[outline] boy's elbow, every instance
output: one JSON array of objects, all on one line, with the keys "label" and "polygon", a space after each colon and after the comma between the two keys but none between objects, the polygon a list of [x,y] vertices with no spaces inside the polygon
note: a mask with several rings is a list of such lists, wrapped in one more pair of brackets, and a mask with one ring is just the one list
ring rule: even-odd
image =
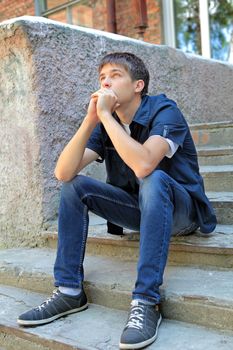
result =
[{"label": "boy's elbow", "polygon": [[143,166],[137,167],[134,171],[135,174],[137,178],[141,178],[142,179],[149,175],[153,170],[151,167],[145,164]]},{"label": "boy's elbow", "polygon": [[71,181],[73,177],[69,176],[66,174],[59,171],[55,169],[54,174],[56,178],[58,181],[67,182]]},{"label": "boy's elbow", "polygon": [[54,175],[58,181],[65,181],[64,177],[59,173],[55,171],[54,170]]}]

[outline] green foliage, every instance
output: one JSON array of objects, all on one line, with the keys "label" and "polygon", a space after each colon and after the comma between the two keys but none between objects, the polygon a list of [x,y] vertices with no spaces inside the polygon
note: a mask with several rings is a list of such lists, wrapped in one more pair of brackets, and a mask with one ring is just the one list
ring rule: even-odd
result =
[{"label": "green foliage", "polygon": [[[227,60],[229,55],[230,42],[233,34],[233,0],[209,0],[210,28],[211,50],[213,58]],[[188,52],[191,52],[201,54],[200,20],[199,22],[199,0],[174,0],[175,10],[177,41],[177,47],[184,49]]]}]

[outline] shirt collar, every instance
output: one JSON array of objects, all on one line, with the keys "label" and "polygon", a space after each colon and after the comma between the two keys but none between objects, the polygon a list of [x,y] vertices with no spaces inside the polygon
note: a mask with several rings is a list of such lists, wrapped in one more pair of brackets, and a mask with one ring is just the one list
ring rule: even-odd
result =
[{"label": "shirt collar", "polygon": [[[145,96],[143,96],[140,104],[136,112],[130,125],[134,122],[146,127],[147,127],[149,120],[150,111],[149,104],[149,96],[147,95]],[[113,115],[118,122],[121,123],[119,117],[118,117],[116,112],[113,112]]]},{"label": "shirt collar", "polygon": [[149,95],[148,97],[147,95],[142,97],[141,103],[138,109],[135,114],[133,119],[132,122],[137,122],[135,123],[141,124],[141,125],[146,127],[148,125],[149,119],[150,110],[149,105]]}]

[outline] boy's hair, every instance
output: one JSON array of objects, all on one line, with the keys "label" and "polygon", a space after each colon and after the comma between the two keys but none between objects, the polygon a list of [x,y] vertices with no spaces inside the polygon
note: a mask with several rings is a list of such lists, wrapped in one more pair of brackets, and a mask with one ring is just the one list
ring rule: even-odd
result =
[{"label": "boy's hair", "polygon": [[141,96],[142,96],[146,95],[148,91],[149,79],[149,73],[144,63],[140,58],[133,54],[128,52],[114,52],[104,56],[101,60],[99,66],[99,72],[101,71],[104,65],[109,64],[118,64],[123,66],[129,74],[131,77],[133,81],[138,80],[143,80],[145,85],[142,91],[141,92]]}]

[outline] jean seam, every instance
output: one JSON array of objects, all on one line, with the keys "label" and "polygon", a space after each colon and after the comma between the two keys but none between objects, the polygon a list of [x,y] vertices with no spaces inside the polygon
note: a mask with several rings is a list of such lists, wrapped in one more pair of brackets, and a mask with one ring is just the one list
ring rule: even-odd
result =
[{"label": "jean seam", "polygon": [[[175,234],[172,234],[173,237],[184,236],[195,231],[199,226],[197,223],[198,222],[193,221],[189,226],[185,227]],[[192,197],[191,196],[187,190],[181,185],[182,186],[182,190],[178,185],[177,187],[175,182],[170,183],[169,181],[170,185],[172,186],[181,193],[185,193],[184,192],[188,193],[190,197]]]},{"label": "jean seam", "polygon": [[[179,184],[180,186],[177,186],[175,181],[170,181],[170,179],[168,179],[169,185],[173,187],[177,190],[182,193],[187,193],[189,194],[187,190],[180,184]],[[180,188],[181,185],[182,189]]]},{"label": "jean seam", "polygon": [[125,206],[129,207],[130,208],[138,209],[138,206],[133,206],[135,205],[128,204],[124,202],[118,201],[120,200],[115,200],[106,196],[100,195],[98,195],[94,193],[87,193],[82,197],[80,199],[82,202],[86,197],[91,196],[104,199],[110,201],[110,202]]},{"label": "jean seam", "polygon": [[81,276],[81,269],[83,265],[84,253],[86,240],[87,238],[87,213],[88,209],[86,205],[84,205],[83,214],[83,228],[82,237],[81,250],[80,257],[77,274],[78,282],[81,283],[83,282]]},{"label": "jean seam", "polygon": [[199,226],[194,222],[192,223],[187,227],[180,231],[176,234],[173,235],[173,237],[181,236],[184,235],[184,236],[189,234],[190,233],[194,232]]},{"label": "jean seam", "polygon": [[[159,259],[160,263],[159,261],[159,275],[162,267],[161,265],[162,263],[162,258],[161,260],[162,253],[164,249],[165,239],[165,235],[167,223],[167,214],[168,204],[168,200],[166,200],[166,202],[164,204],[164,216],[163,233],[163,238],[160,246]],[[167,183],[166,190],[168,194],[168,185]],[[158,281],[157,279],[157,283],[158,285]]]}]

